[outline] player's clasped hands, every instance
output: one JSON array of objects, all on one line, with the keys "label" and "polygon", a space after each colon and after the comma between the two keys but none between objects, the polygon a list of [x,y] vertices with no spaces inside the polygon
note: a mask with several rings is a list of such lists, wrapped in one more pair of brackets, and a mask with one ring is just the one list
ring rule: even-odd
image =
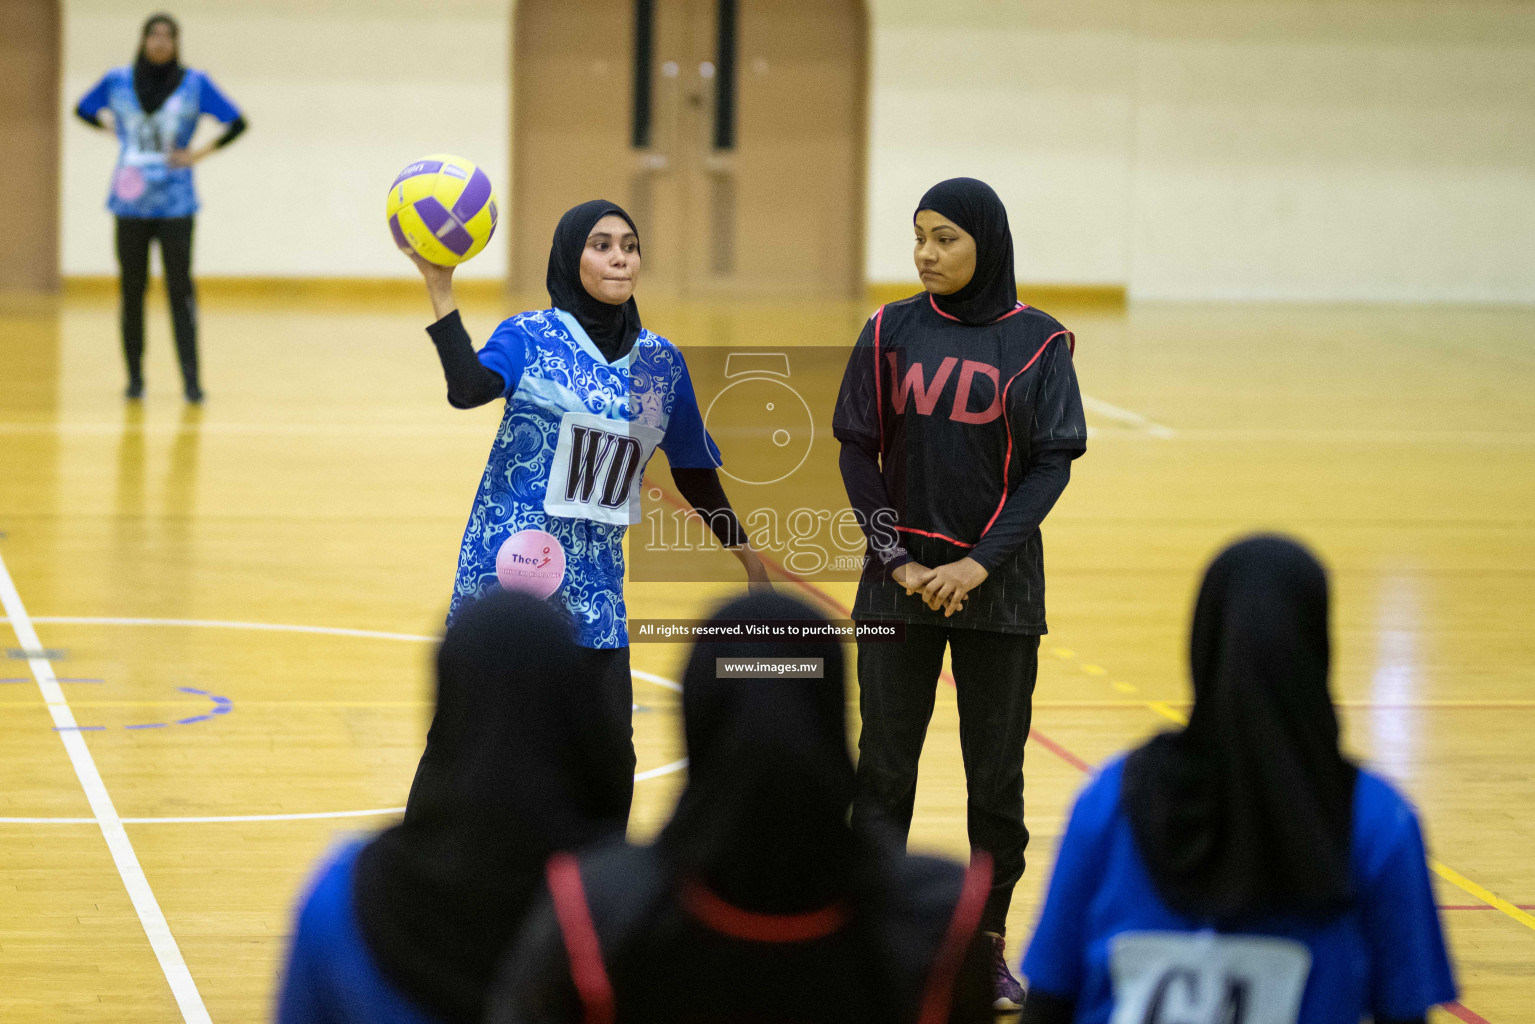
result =
[{"label": "player's clasped hands", "polygon": [[893,571],[893,578],[904,587],[908,596],[918,596],[934,611],[942,610],[947,618],[962,609],[969,592],[986,580],[989,574],[986,569],[973,559],[967,557],[932,569],[911,561]]}]

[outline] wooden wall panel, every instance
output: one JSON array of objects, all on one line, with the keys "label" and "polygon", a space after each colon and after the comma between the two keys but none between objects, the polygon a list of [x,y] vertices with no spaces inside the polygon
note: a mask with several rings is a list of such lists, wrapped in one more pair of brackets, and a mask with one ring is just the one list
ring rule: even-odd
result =
[{"label": "wooden wall panel", "polygon": [[0,0],[0,98],[0,153],[4,154],[8,198],[0,241],[0,291],[56,291],[59,286],[59,176],[60,9],[57,0]]}]

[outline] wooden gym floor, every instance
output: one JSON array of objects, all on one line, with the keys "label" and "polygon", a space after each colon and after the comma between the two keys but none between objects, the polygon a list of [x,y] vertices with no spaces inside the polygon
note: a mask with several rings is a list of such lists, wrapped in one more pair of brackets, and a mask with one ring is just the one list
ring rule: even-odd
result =
[{"label": "wooden gym floor", "polygon": [[[113,300],[101,296],[0,305],[0,585],[9,618],[0,639],[0,1020],[133,1022],[266,1019],[295,896],[315,861],[338,836],[379,827],[404,800],[428,717],[429,663],[464,522],[500,408],[452,411],[428,340],[425,297],[205,297],[202,316],[207,408],[188,411],[179,400],[162,301],[152,297],[146,401],[125,408]],[[1443,1021],[1535,1022],[1535,641],[1535,310],[1139,305],[1128,310],[1054,310],[1073,328],[1094,437],[1046,531],[1051,634],[1045,638],[1027,776],[1032,858],[1009,921],[1015,955],[1027,936],[1070,798],[1092,765],[1178,719],[1188,697],[1183,655],[1190,601],[1204,562],[1227,540],[1256,528],[1289,530],[1316,546],[1332,568],[1335,587],[1336,685],[1352,750],[1397,781],[1422,809],[1464,997]],[[739,309],[646,303],[646,321],[686,346],[850,344],[868,309],[818,306]],[[650,643],[634,647],[640,770],[633,834],[652,835],[682,782],[675,692],[683,648]],[[965,805],[952,696],[944,688],[924,760],[913,845],[962,854]],[[736,588],[633,583],[633,617],[695,616]],[[497,301],[466,310],[477,339],[511,308]],[[832,603],[850,601],[851,584],[823,586]]]}]

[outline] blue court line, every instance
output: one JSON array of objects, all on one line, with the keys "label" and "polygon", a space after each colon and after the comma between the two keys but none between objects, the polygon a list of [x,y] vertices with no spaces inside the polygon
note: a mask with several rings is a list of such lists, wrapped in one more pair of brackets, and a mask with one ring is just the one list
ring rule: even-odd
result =
[{"label": "blue court line", "polygon": [[[216,716],[230,714],[233,710],[234,703],[231,698],[211,693],[207,690],[191,687],[175,687],[179,692],[206,697],[214,703],[210,712],[170,722],[152,722],[126,725],[121,728],[128,730],[137,730],[166,728],[171,725],[191,725],[211,720]],[[54,727],[53,731],[106,731],[107,727],[103,725],[78,725],[66,727]],[[104,679],[70,678],[55,679],[59,683],[105,683]],[[0,684],[20,684],[33,682],[30,678],[0,678]]]}]

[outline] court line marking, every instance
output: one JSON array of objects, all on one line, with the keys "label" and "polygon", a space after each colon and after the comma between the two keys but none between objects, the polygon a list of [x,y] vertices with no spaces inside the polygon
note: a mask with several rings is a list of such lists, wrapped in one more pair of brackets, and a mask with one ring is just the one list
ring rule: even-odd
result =
[{"label": "court line marking", "polygon": [[[220,628],[330,635],[411,642],[436,642],[439,638],[426,635],[329,627],[213,620],[168,619],[124,617],[41,616],[27,619],[32,623]],[[380,816],[403,813],[404,806],[351,811],[253,815],[117,818],[122,824],[178,824],[266,822]],[[0,824],[95,824],[99,818],[79,817],[0,817]],[[370,702],[300,702],[284,701],[270,704],[332,706],[422,706],[430,701]],[[634,777],[637,783],[679,771],[687,766],[687,758],[638,773]],[[674,692],[681,692],[681,684],[646,670],[631,669],[632,676]],[[93,706],[118,706],[161,705],[175,702],[103,702],[85,702]],[[3,622],[14,622],[16,615],[7,603]]]},{"label": "court line marking", "polygon": [[1430,857],[1428,862],[1432,870],[1442,878],[1530,929],[1535,930],[1535,916],[1508,901],[1435,859]]},{"label": "court line marking", "polygon": [[199,628],[215,628],[294,633],[374,639],[385,639],[409,642],[436,642],[439,637],[395,632],[277,623],[264,623],[216,620],[83,616],[39,616],[31,619],[32,623],[51,624],[150,626]]},{"label": "court line marking", "polygon": [[[43,657],[31,657],[27,662],[51,713],[60,738],[139,919],[186,1024],[212,1024],[210,1016],[144,872],[82,734],[74,729],[76,722],[49,660]],[[42,651],[42,645],[4,560],[0,554],[0,603],[20,644],[29,651]]]},{"label": "court line marking", "polygon": [[[124,825],[169,824],[242,823],[356,818],[385,816],[404,813],[405,807],[395,807],[333,812],[314,812],[279,814],[120,818]],[[0,817],[0,824],[94,824],[98,819],[86,817]],[[689,760],[683,758],[662,766],[634,774],[635,781],[639,782],[677,772],[686,767]]]},{"label": "court line marking", "polygon": [[1439,1007],[1467,1024],[1492,1024],[1487,1019],[1476,1013],[1457,1001],[1453,1001],[1449,1003],[1443,1004]]},{"label": "court line marking", "polygon": [[1082,393],[1081,398],[1084,409],[1097,415],[1144,432],[1152,436],[1164,439],[1171,439],[1178,433],[1172,428],[1149,419],[1139,414],[1088,395]]}]

